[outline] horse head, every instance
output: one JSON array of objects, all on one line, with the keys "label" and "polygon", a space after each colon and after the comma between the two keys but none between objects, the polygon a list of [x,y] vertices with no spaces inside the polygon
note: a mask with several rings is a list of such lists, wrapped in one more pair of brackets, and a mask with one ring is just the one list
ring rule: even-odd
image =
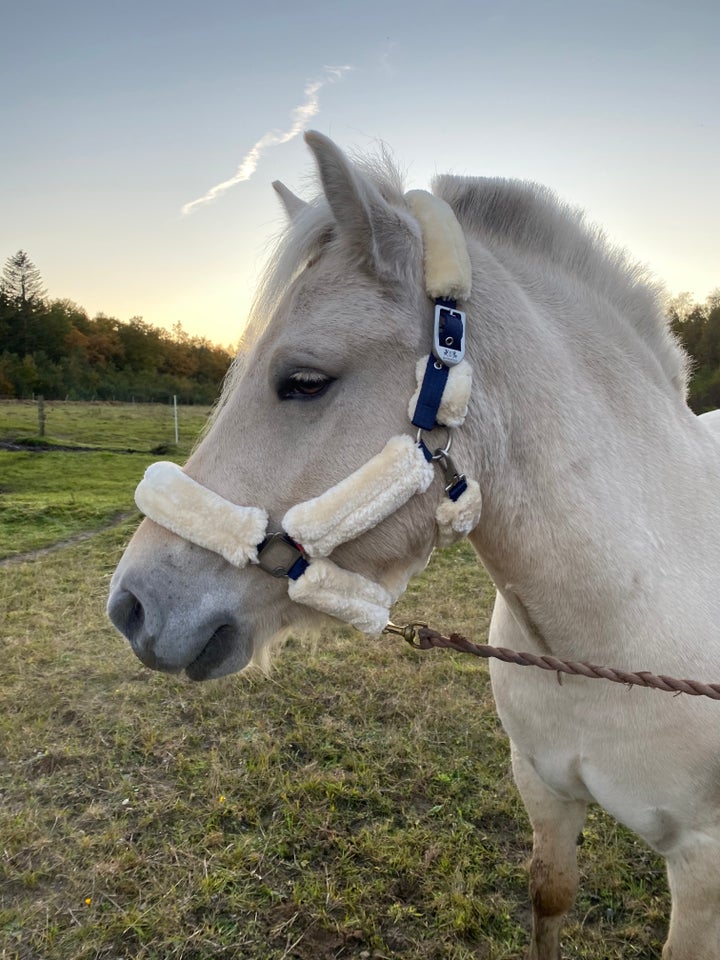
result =
[{"label": "horse head", "polygon": [[[305,137],[317,161],[323,194],[317,201],[306,205],[280,184],[275,184],[289,219],[288,229],[256,297],[249,328],[207,432],[177,479],[199,496],[184,503],[187,525],[198,533],[188,539],[173,522],[173,506],[165,506],[163,526],[147,518],[140,524],[113,577],[108,612],[146,666],[171,672],[185,670],[192,679],[214,678],[243,668],[291,629],[316,628],[324,617],[314,608],[293,599],[283,578],[272,578],[255,562],[241,569],[212,547],[231,513],[209,516],[202,490],[225,504],[259,508],[269,531],[280,531],[282,520],[294,506],[310,501],[361,469],[369,458],[382,456],[388,441],[399,436],[413,447],[415,432],[408,419],[408,401],[416,387],[418,356],[427,354],[433,326],[433,305],[426,292],[422,229],[392,177],[371,176],[353,163],[326,137],[313,132]],[[411,575],[426,564],[436,540],[435,510],[442,497],[443,475],[431,469],[414,496],[404,499],[378,522],[322,552],[334,566],[371,582],[393,600],[401,593]],[[396,460],[394,470],[406,473],[405,461]],[[354,592],[353,581],[340,587],[346,594]]]}]

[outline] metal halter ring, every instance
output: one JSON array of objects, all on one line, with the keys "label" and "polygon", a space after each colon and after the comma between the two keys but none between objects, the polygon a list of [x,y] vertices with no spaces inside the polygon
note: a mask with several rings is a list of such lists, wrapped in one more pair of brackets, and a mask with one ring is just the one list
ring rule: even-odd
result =
[{"label": "metal halter ring", "polygon": [[[446,427],[445,429],[447,434],[445,447],[437,447],[431,457],[431,461],[437,461],[448,455],[452,445],[452,436],[451,429]],[[422,440],[423,430],[422,428],[418,428],[416,439],[416,443],[420,444]]]}]

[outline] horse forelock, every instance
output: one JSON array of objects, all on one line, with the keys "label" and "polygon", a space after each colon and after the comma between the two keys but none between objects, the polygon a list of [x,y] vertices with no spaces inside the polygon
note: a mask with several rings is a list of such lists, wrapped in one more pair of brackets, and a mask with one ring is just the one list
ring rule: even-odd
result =
[{"label": "horse forelock", "polygon": [[[241,334],[237,355],[226,377],[214,415],[206,426],[202,436],[206,434],[216,415],[232,394],[254,347],[271,321],[284,296],[306,267],[318,258],[336,234],[336,224],[328,202],[320,190],[290,223],[285,224],[270,242],[270,251],[256,288],[246,324]],[[404,194],[403,175],[388,151],[383,146],[377,156],[354,156],[353,162],[359,173],[373,184],[386,201],[404,210],[409,209]]]},{"label": "horse forelock", "polygon": [[[334,235],[336,225],[329,205],[322,192],[318,191],[315,197],[275,238],[274,246],[261,276],[250,311],[249,320],[241,339],[241,352],[245,352],[255,343],[270,320],[278,304],[293,282],[307,265],[318,257]],[[353,162],[359,174],[371,182],[387,202],[403,209],[409,209],[404,196],[403,177],[389,153],[383,148],[378,156],[353,156]]]}]

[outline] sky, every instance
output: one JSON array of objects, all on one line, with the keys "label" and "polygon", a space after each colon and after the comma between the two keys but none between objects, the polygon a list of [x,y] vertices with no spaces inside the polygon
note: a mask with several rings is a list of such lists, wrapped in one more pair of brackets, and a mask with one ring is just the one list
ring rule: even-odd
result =
[{"label": "sky", "polygon": [[270,183],[279,178],[301,196],[312,196],[312,160],[301,133],[316,128],[350,151],[373,152],[385,143],[407,174],[407,188],[427,188],[434,173],[524,178],[546,184],[586,214],[677,294],[688,290],[699,302],[720,285],[720,7],[717,0],[556,0],[443,0],[439,2],[288,0],[91,0],[0,0],[2,120],[0,128],[0,262],[24,248],[41,271],[50,297],[70,299],[89,311],[127,319],[136,316],[168,329],[179,321],[187,332],[225,345],[238,341],[259,272],[284,218]]}]

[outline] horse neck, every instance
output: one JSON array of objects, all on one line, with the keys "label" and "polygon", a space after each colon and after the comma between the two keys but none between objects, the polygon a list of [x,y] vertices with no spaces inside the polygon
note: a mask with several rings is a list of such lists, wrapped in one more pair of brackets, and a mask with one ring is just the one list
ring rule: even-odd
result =
[{"label": "horse neck", "polygon": [[[609,343],[601,310],[592,322],[577,330],[572,316],[505,295],[505,306],[482,326],[473,358],[477,382],[471,420],[466,429],[475,448],[484,501],[482,520],[471,539],[502,593],[519,608],[535,633],[535,646],[577,659],[634,653],[631,648],[663,643],[681,628],[677,612],[687,616],[687,572],[705,563],[717,571],[720,554],[705,530],[720,519],[713,494],[719,461],[678,392],[637,345]],[[694,580],[700,596],[707,596],[707,585]],[[685,600],[680,604],[676,584],[685,589]]]}]

